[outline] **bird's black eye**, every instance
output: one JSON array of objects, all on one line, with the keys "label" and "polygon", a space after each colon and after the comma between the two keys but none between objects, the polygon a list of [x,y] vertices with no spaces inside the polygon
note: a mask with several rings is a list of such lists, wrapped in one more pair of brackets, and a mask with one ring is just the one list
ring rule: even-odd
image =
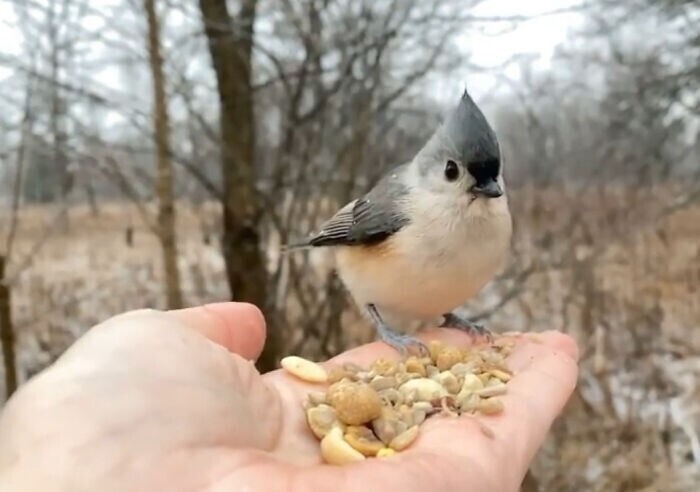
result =
[{"label": "bird's black eye", "polygon": [[453,160],[448,160],[446,164],[445,170],[444,172],[445,176],[448,181],[454,181],[459,178],[459,166]]}]

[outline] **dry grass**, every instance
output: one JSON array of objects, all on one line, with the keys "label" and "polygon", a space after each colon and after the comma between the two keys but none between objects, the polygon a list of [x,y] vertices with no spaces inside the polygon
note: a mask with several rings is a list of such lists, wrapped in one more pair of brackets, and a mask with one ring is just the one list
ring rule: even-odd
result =
[{"label": "dry grass", "polygon": [[[8,273],[11,278],[17,274],[12,289],[13,318],[17,334],[21,373],[29,376],[55,358],[85,329],[106,318],[127,310],[149,307],[164,308],[164,300],[159,244],[140,219],[136,210],[122,204],[109,204],[101,207],[99,216],[95,217],[84,207],[71,208],[68,232],[55,232],[44,241],[44,234],[55,219],[53,211],[42,207],[27,207],[21,212],[20,226]],[[210,301],[227,300],[229,295],[216,237],[210,236],[210,243],[205,245],[202,221],[198,217],[216,216],[216,207],[208,207],[196,213],[191,207],[179,208],[179,264],[183,277],[183,289],[187,304],[195,305]],[[126,229],[133,226],[133,246],[126,244]],[[32,262],[22,269],[28,255]],[[32,254],[38,243],[41,247],[38,252]]]},{"label": "dry grass", "polygon": [[[581,491],[692,490],[700,477],[700,403],[700,209],[683,210],[643,228],[630,225],[624,216],[612,219],[604,206],[586,211],[567,235],[557,235],[557,225],[567,220],[556,207],[523,207],[528,197],[515,195],[514,200],[523,211],[516,219],[519,230],[515,246],[514,266],[532,270],[519,282],[513,274],[490,286],[471,307],[476,312],[493,306],[511,287],[518,294],[488,319],[494,330],[526,330],[559,329],[572,333],[582,349],[581,377],[578,390],[532,469],[541,490]],[[55,358],[86,328],[112,315],[134,308],[163,306],[159,245],[142,224],[136,210],[122,204],[105,204],[96,218],[84,207],[71,208],[69,231],[51,235],[13,284],[13,313],[17,331],[21,375],[27,378]],[[206,245],[203,230],[218,222],[218,208],[208,205],[198,209],[180,204],[178,231],[184,297],[190,306],[229,297],[216,236]],[[54,221],[50,208],[28,207],[22,211],[18,239],[11,265],[17,268]],[[535,246],[538,230],[552,229],[552,240]],[[126,246],[125,230],[130,224],[134,229],[134,246]],[[357,323],[351,312],[346,323]]]}]

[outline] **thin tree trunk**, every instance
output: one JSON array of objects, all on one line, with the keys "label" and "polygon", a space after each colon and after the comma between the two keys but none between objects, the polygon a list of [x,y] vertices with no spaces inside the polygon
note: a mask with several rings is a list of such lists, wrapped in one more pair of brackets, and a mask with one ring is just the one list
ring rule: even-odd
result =
[{"label": "thin tree trunk", "polygon": [[[268,306],[266,296],[268,273],[257,226],[262,214],[262,201],[256,188],[256,177],[254,157],[255,135],[254,129],[253,94],[251,79],[252,47],[257,0],[241,0],[239,15],[233,22],[225,0],[200,0],[199,4],[208,41],[213,67],[216,73],[220,104],[220,130],[222,141],[222,174],[224,179],[223,228],[222,246],[229,284],[234,300],[252,302],[265,311]],[[281,335],[269,322],[274,318],[268,314],[268,331],[265,348],[258,362],[258,368],[264,372],[275,368],[280,355]]]},{"label": "thin tree trunk", "polygon": [[17,230],[19,218],[19,210],[22,199],[24,186],[25,157],[31,136],[33,117],[31,110],[32,105],[33,83],[32,79],[28,77],[24,106],[24,113],[21,128],[20,139],[17,151],[16,164],[12,195],[10,220],[5,249],[5,259],[11,258],[14,241]]},{"label": "thin tree trunk", "polygon": [[154,131],[157,150],[157,163],[156,194],[159,200],[158,217],[158,237],[162,247],[167,303],[168,309],[177,309],[183,306],[177,261],[176,226],[176,216],[173,193],[173,167],[171,158],[169,117],[166,99],[162,56],[160,48],[160,28],[155,6],[155,0],[144,0],[144,7],[146,11],[148,22],[148,48],[153,85],[154,103]]},{"label": "thin tree trunk", "polygon": [[0,254],[0,339],[2,346],[3,360],[4,364],[6,397],[9,398],[17,387],[17,381],[14,332],[12,327],[11,320],[10,287],[4,283],[5,279],[5,264],[6,258]]},{"label": "thin tree trunk", "polygon": [[[52,137],[52,156],[58,179],[58,185],[57,196],[53,194],[52,199],[60,202],[62,206],[58,219],[58,226],[61,232],[66,232],[69,227],[68,196],[73,186],[73,179],[68,168],[68,158],[66,151],[68,136],[66,132],[66,118],[67,106],[61,90],[61,51],[69,49],[67,45],[62,46],[58,35],[59,25],[63,19],[59,18],[58,6],[56,0],[50,2],[48,13],[48,34],[50,46],[51,107],[50,112],[50,125]],[[65,15],[65,4],[63,11]]]},{"label": "thin tree trunk", "polygon": [[98,205],[92,177],[89,173],[86,173],[85,190],[92,217],[99,217],[100,213],[99,205]]}]

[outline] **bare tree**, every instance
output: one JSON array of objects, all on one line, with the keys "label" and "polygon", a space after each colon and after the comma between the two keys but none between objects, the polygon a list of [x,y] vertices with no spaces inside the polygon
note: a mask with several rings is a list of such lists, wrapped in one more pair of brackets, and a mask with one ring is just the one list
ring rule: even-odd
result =
[{"label": "bare tree", "polygon": [[[52,82],[50,86],[50,123],[52,138],[52,148],[53,164],[59,177],[58,190],[58,197],[65,205],[72,186],[72,178],[68,168],[67,143],[67,102],[60,84],[65,69],[70,57],[73,44],[69,34],[65,32],[73,2],[69,0],[50,0],[48,4],[46,21],[48,30],[48,40],[50,75]],[[61,214],[59,219],[61,229],[65,230],[68,226],[68,219],[67,206],[65,212]]]},{"label": "bare tree", "polygon": [[11,289],[12,285],[8,273],[8,265],[13,254],[19,220],[19,216],[22,194],[22,188],[27,148],[33,125],[32,100],[34,86],[32,78],[28,77],[25,86],[25,92],[23,113],[20,125],[19,140],[17,148],[14,175],[12,180],[10,213],[5,242],[4,251],[0,251],[0,342],[2,346],[6,399],[16,390],[18,383],[17,370],[15,329],[13,325]]},{"label": "bare tree", "polygon": [[9,398],[16,389],[18,384],[16,366],[15,343],[15,338],[12,323],[10,288],[5,282],[5,277],[6,257],[0,253],[0,341],[2,345],[3,360],[3,364],[5,376],[5,385],[6,397]]},{"label": "bare tree", "polygon": [[[258,231],[258,222],[261,218],[263,205],[257,189],[257,174],[254,159],[255,137],[255,126],[251,71],[253,39],[257,0],[242,0],[238,15],[234,18],[230,15],[226,0],[200,0],[199,4],[207,38],[212,64],[216,75],[220,106],[221,159],[223,182],[223,231],[222,248],[231,293],[235,300],[251,302],[264,309],[266,305],[267,272]],[[266,350],[258,362],[260,369],[266,371],[276,367],[278,333],[273,326],[269,326],[266,344]]]},{"label": "bare tree", "polygon": [[157,155],[156,192],[159,201],[158,210],[157,231],[163,254],[167,307],[171,309],[179,308],[183,305],[177,261],[176,228],[176,215],[173,191],[174,171],[171,157],[172,153],[170,145],[170,121],[167,104],[163,66],[160,44],[160,30],[155,0],[144,0],[144,8],[146,12],[148,25],[148,48],[153,87],[154,111],[154,132]]}]

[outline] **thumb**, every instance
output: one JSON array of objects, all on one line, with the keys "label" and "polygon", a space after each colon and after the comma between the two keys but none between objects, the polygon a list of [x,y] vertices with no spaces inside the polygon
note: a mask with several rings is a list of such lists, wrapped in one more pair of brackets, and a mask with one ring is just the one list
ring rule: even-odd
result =
[{"label": "thumb", "polygon": [[266,328],[263,314],[255,305],[241,302],[221,302],[195,307],[169,311],[168,315],[176,318],[178,322],[200,333],[210,340],[247,359],[254,360],[258,358],[264,345]]}]

